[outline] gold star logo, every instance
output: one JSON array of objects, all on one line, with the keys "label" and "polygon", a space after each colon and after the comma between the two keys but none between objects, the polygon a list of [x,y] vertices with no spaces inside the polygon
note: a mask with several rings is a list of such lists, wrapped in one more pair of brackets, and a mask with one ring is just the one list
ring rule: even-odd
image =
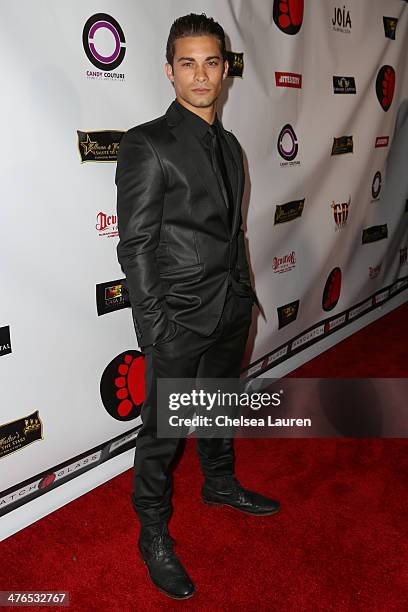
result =
[{"label": "gold star logo", "polygon": [[91,141],[90,138],[89,134],[87,134],[87,139],[79,144],[83,147],[84,155],[85,156],[86,156],[91,153],[95,153],[95,150],[97,146],[97,141]]}]

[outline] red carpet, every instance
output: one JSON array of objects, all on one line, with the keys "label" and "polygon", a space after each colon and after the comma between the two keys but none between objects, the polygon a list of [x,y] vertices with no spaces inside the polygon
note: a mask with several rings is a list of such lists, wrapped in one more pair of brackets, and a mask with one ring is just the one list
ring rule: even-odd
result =
[{"label": "red carpet", "polygon": [[288,376],[307,377],[346,378],[387,378],[406,377],[408,372],[407,356],[408,352],[407,346],[408,330],[408,302],[393,311],[315,358],[294,371]]},{"label": "red carpet", "polygon": [[[175,474],[174,513],[169,527],[177,542],[176,549],[196,584],[197,594],[190,600],[177,603],[156,591],[147,578],[146,571],[136,552],[138,525],[130,505],[131,470],[69,504],[2,543],[0,589],[61,590],[70,591],[72,611],[147,611],[151,610],[248,611],[269,610],[273,611],[400,612],[408,607],[408,531],[407,508],[408,472],[407,444],[405,440],[353,440],[241,439],[236,441],[237,473],[243,485],[280,499],[282,506],[281,513],[268,517],[252,517],[227,508],[206,507],[199,499],[201,478],[193,441],[189,441]],[[408,307],[407,303],[297,370],[294,375],[305,377],[401,377],[406,376]]]}]

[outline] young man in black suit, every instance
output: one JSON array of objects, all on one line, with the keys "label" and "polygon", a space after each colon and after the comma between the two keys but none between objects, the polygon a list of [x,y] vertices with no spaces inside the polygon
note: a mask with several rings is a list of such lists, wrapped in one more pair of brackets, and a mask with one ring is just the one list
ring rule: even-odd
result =
[{"label": "young man in black suit", "polygon": [[[158,378],[238,378],[250,324],[253,304],[259,304],[251,285],[242,227],[241,204],[244,186],[244,171],[241,147],[234,135],[224,129],[216,114],[216,102],[228,70],[223,29],[218,23],[204,15],[189,14],[176,20],[171,28],[167,44],[166,74],[175,89],[176,97],[164,116],[129,130],[121,142],[116,175],[119,236],[118,258],[126,277],[138,342],[145,354],[146,395],[141,414],[143,424],[138,435],[135,454],[133,504],[141,523],[139,549],[155,586],[173,598],[187,598],[194,594],[194,585],[174,552],[167,525],[170,516],[172,485],[170,467],[180,439],[157,438],[156,425],[156,383]],[[204,477],[203,502],[230,506],[250,514],[267,515],[279,511],[279,502],[243,488],[234,475],[233,438],[197,438],[197,448]]]}]

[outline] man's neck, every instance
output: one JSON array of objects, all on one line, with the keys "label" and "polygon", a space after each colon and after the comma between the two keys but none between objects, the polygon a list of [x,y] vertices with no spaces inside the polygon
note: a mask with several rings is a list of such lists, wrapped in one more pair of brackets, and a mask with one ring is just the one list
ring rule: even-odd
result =
[{"label": "man's neck", "polygon": [[190,104],[181,98],[176,96],[177,101],[188,110],[192,112],[208,123],[213,124],[215,120],[216,112],[216,106],[215,101],[211,106],[207,107],[196,107]]}]

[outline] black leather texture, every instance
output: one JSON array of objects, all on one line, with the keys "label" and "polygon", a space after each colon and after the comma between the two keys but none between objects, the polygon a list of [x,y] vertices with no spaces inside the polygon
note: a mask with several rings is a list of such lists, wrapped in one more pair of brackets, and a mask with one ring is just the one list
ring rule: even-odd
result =
[{"label": "black leather texture", "polygon": [[132,307],[134,324],[139,346],[150,345],[170,337],[174,329],[173,321],[204,336],[210,335],[219,321],[225,300],[228,284],[233,284],[235,289],[243,295],[247,294],[255,304],[259,303],[251,286],[242,224],[241,207],[244,185],[244,172],[241,146],[233,134],[223,129],[234,163],[232,187],[233,197],[232,226],[228,219],[228,210],[222,197],[211,163],[185,124],[185,119],[173,102],[164,116],[129,130],[121,140],[116,173],[118,226],[120,240],[117,249],[118,259],[124,273]]}]

